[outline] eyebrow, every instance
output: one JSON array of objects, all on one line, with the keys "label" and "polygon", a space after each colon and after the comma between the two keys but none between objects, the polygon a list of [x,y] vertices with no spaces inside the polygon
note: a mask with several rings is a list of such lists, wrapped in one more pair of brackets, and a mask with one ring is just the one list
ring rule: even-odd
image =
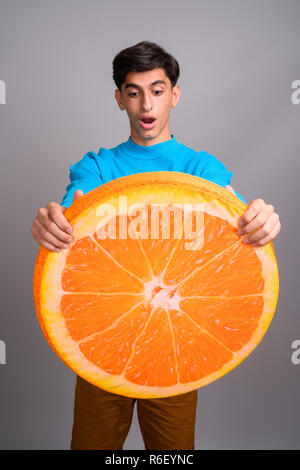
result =
[{"label": "eyebrow", "polygon": [[[139,89],[143,89],[138,85],[133,83],[129,83],[125,85],[125,89],[129,88],[130,87],[136,88]],[[162,84],[166,85],[166,82],[162,80],[157,80],[153,82],[150,85],[150,87],[158,84]]]}]

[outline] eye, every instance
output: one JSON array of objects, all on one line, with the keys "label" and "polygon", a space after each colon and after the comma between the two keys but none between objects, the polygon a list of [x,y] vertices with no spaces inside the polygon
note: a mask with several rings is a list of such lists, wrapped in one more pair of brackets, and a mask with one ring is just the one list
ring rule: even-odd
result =
[{"label": "eye", "polygon": [[[138,92],[132,92],[127,94],[129,95],[129,96],[134,98],[140,93]],[[159,95],[163,93],[163,91],[162,90],[154,90],[155,96],[161,96]]]}]

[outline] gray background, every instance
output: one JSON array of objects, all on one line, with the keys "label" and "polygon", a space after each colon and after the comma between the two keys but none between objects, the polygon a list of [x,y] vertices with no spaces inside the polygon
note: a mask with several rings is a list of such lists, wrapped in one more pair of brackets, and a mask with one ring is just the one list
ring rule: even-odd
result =
[{"label": "gray background", "polygon": [[[240,366],[217,381],[199,390],[196,430],[196,449],[299,449],[299,367],[291,362],[291,343],[300,337],[298,297],[299,289],[299,264],[297,238],[299,227],[299,130],[300,106],[291,102],[291,82],[300,78],[300,1],[199,1],[140,1],[52,0],[34,1],[0,0],[0,77],[7,85],[7,103],[0,106],[1,178],[1,307],[0,339],[6,341],[7,364],[0,366],[0,447],[4,449],[68,449],[71,433],[75,376],[54,354],[41,333],[35,314],[32,290],[32,277],[38,246],[31,236],[30,229],[39,207],[44,207],[52,200],[60,202],[68,182],[68,168],[90,150],[98,151],[100,147],[110,148],[129,139],[129,125],[126,113],[121,113],[115,101],[112,74],[112,59],[120,50],[143,40],[155,41],[176,57],[181,67],[180,85],[182,93],[178,107],[172,111],[170,129],[178,141],[196,150],[206,150],[216,156],[234,173],[232,184],[248,202],[259,197],[274,205],[282,224],[281,233],[274,243],[280,274],[280,292],[277,309],[270,327],[259,346]],[[144,449],[135,409],[134,418],[124,449]]]}]

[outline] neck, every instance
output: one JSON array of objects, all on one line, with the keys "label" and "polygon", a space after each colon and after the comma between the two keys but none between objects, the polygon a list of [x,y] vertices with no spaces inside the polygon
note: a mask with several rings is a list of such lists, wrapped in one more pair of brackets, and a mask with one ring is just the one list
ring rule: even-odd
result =
[{"label": "neck", "polygon": [[145,147],[150,146],[172,140],[172,137],[170,133],[169,126],[165,131],[157,135],[152,130],[146,131],[142,134],[138,134],[134,129],[131,129],[131,133],[130,137],[132,141],[133,142],[138,145],[145,146]]}]

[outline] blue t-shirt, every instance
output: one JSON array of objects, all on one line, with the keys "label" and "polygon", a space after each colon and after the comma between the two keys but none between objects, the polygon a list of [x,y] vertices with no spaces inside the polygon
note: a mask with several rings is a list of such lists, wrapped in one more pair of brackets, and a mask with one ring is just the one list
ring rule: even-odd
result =
[{"label": "blue t-shirt", "polygon": [[[172,133],[170,140],[149,146],[142,146],[134,143],[129,136],[127,141],[111,149],[101,148],[97,154],[92,151],[87,152],[80,161],[70,166],[70,182],[66,188],[66,192],[62,200],[61,205],[68,208],[72,203],[74,192],[80,188],[85,194],[99,186],[114,179],[131,174],[158,171],[173,171],[186,173],[198,176],[215,183],[223,187],[230,184],[233,172],[227,170],[225,166],[215,157],[205,151],[198,152],[182,144],[177,142],[175,137]],[[235,191],[237,196],[245,203],[247,202]]]}]

